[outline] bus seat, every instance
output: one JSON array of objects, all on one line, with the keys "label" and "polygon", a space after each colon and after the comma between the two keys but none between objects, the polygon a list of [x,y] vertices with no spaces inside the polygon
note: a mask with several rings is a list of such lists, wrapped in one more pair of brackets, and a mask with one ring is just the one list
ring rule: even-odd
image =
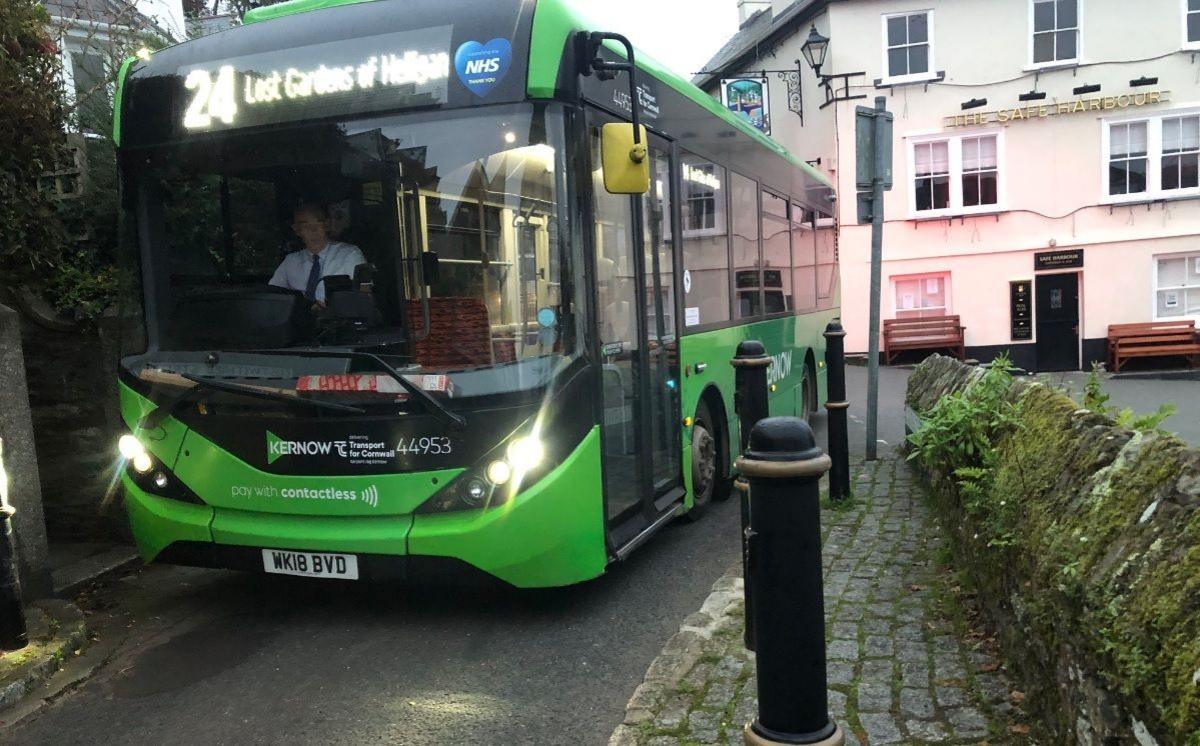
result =
[{"label": "bus seat", "polygon": [[414,338],[413,353],[415,362],[423,367],[436,368],[464,368],[491,365],[493,360],[489,315],[485,303],[478,298],[462,297],[434,297],[428,299],[430,327],[428,335],[422,338],[423,318],[422,301],[410,299],[407,303],[408,318]]}]

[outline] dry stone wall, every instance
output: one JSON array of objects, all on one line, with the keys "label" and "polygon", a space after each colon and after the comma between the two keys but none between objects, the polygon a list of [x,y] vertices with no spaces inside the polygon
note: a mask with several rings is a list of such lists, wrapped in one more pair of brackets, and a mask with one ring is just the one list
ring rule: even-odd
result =
[{"label": "dry stone wall", "polygon": [[[998,433],[994,443],[998,459],[985,494],[971,494],[952,464],[927,465],[939,512],[958,562],[976,585],[1012,667],[1024,681],[1027,707],[1043,725],[1050,743],[1200,745],[1200,451],[1158,431],[1136,432],[1116,426],[1110,418],[1082,408],[1067,396],[1039,381],[1017,380],[1007,394],[1016,407],[1019,425]],[[916,369],[908,384],[907,404],[920,418],[942,397],[964,391],[980,378],[981,370],[935,355]]]}]

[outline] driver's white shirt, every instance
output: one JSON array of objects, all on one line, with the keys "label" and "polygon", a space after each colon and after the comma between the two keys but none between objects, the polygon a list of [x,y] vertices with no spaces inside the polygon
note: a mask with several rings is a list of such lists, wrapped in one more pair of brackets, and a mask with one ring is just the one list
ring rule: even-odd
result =
[{"label": "driver's white shirt", "polygon": [[[319,252],[321,277],[343,275],[353,278],[355,267],[366,262],[364,255],[358,247],[344,242],[331,241]],[[283,260],[268,284],[305,292],[312,263],[312,253],[306,248],[288,254]],[[325,283],[320,282],[315,293],[316,300],[325,301]]]}]

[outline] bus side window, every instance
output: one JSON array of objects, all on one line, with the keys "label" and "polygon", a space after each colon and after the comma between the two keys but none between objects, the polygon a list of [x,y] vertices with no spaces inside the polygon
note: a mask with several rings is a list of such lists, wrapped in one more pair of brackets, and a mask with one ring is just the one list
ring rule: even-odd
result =
[{"label": "bus side window", "polygon": [[836,222],[832,216],[818,211],[815,222],[818,293],[819,308],[826,309],[834,307],[837,303],[839,275],[838,271],[837,238]]},{"label": "bus side window", "polygon": [[682,191],[682,251],[684,275],[684,328],[730,321],[730,290],[729,250],[726,211],[727,182],[724,168],[685,151],[680,159]]},{"label": "bus side window", "polygon": [[734,172],[731,176],[731,220],[732,252],[735,275],[737,318],[751,318],[762,315],[762,260],[760,252],[758,190],[757,183]]},{"label": "bus side window", "polygon": [[761,195],[762,207],[761,222],[763,241],[763,291],[764,313],[771,315],[794,310],[792,293],[790,237],[787,200],[764,190]]},{"label": "bus side window", "polygon": [[796,203],[790,203],[790,219],[792,238],[792,266],[795,310],[799,312],[811,311],[817,309],[817,284],[816,243],[812,213]]}]

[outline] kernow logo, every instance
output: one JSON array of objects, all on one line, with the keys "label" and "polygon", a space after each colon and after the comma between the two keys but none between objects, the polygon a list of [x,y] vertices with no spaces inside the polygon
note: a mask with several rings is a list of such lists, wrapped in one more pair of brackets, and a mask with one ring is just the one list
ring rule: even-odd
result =
[{"label": "kernow logo", "polygon": [[272,464],[279,458],[286,455],[329,455],[333,448],[333,442],[309,441],[295,441],[285,440],[269,431],[266,431],[267,455],[267,463]]},{"label": "kernow logo", "polygon": [[771,364],[768,368],[768,385],[776,383],[788,377],[790,374],[792,366],[792,351],[785,351],[771,356]]}]

